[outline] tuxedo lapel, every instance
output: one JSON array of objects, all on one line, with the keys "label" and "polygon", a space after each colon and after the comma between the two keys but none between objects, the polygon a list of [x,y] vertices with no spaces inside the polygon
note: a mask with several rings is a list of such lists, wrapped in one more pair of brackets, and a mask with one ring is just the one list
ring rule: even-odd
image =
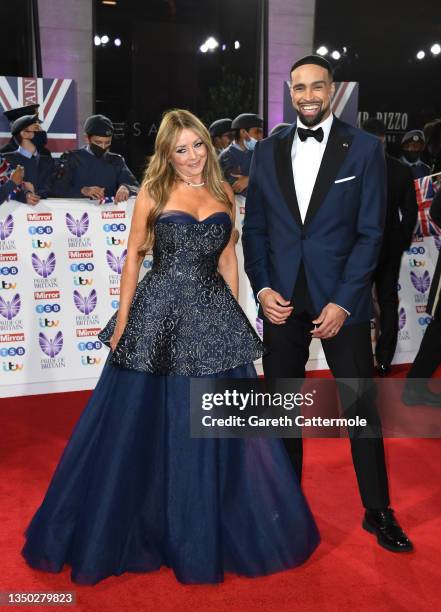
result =
[{"label": "tuxedo lapel", "polygon": [[287,206],[299,226],[303,226],[297,199],[293,175],[291,151],[296,128],[295,123],[287,134],[275,139],[274,150],[276,172],[279,184]]},{"label": "tuxedo lapel", "polygon": [[309,222],[317,212],[333,183],[338,172],[346,157],[351,145],[352,137],[346,129],[343,123],[335,117],[334,117],[327,143],[313,190],[305,219],[305,225]]}]

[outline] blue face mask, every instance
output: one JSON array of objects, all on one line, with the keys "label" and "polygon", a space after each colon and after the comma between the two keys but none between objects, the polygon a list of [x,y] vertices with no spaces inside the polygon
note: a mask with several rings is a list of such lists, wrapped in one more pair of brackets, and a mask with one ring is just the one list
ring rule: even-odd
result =
[{"label": "blue face mask", "polygon": [[257,141],[255,138],[251,137],[250,138],[249,140],[244,140],[244,146],[245,146],[247,150],[252,151],[254,150],[257,143]]}]

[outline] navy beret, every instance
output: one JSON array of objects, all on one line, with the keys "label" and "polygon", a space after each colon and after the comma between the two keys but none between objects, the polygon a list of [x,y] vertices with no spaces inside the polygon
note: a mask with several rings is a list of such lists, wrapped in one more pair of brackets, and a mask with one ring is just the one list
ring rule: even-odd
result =
[{"label": "navy beret", "polygon": [[245,129],[247,130],[254,127],[263,127],[263,119],[256,114],[252,113],[244,113],[237,116],[233,121],[231,125],[232,129]]},{"label": "navy beret", "polygon": [[22,116],[17,119],[12,123],[11,128],[11,133],[14,137],[20,132],[25,129],[32,124],[39,123],[39,119],[37,114],[33,115],[28,115]]},{"label": "navy beret", "polygon": [[85,133],[89,136],[113,136],[114,130],[113,124],[109,118],[100,114],[96,114],[98,115],[93,115],[87,118],[84,125],[84,129]]},{"label": "navy beret", "polygon": [[221,136],[225,133],[230,131],[232,128],[232,119],[228,118],[222,118],[224,119],[219,119],[213,122],[209,127],[209,132],[212,137]]}]

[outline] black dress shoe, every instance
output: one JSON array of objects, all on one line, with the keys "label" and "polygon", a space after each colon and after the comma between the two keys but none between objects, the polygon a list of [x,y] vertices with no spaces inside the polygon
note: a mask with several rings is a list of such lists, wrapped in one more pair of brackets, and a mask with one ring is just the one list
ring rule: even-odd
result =
[{"label": "black dress shoe", "polygon": [[377,366],[377,372],[380,377],[386,377],[390,372],[390,366],[384,365],[386,364],[379,363]]},{"label": "black dress shoe", "polygon": [[402,398],[403,403],[408,406],[413,406],[424,405],[432,407],[441,407],[441,394],[435,393],[428,389],[414,388],[407,383],[403,391]]},{"label": "black dress shoe", "polygon": [[392,509],[387,508],[384,510],[366,510],[362,525],[365,530],[375,535],[380,546],[390,551],[397,552],[409,552],[413,550],[413,546],[411,542],[403,531],[394,517]]}]

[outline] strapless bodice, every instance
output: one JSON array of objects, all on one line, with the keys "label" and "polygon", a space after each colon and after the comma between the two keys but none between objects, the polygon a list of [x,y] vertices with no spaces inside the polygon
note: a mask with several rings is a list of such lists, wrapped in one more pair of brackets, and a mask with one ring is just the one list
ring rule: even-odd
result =
[{"label": "strapless bodice", "polygon": [[[197,376],[218,372],[253,361],[263,354],[263,345],[217,269],[220,255],[229,241],[233,223],[226,212],[216,212],[200,221],[188,213],[169,210],[160,215],[154,227],[155,238],[152,268],[138,284],[132,303],[126,328],[111,358],[112,364],[127,368],[161,374],[178,374]],[[115,326],[117,313],[115,313],[98,337],[108,345]]]}]

